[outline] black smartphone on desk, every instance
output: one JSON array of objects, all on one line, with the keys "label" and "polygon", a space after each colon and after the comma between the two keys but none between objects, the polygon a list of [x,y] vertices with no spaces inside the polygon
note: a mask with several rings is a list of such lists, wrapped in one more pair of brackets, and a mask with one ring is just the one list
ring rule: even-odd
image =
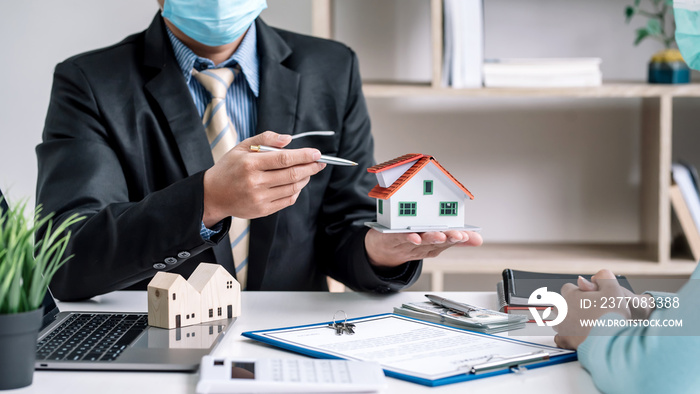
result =
[{"label": "black smartphone on desk", "polygon": [[[574,274],[567,274],[545,273],[506,269],[502,272],[505,301],[506,305],[528,305],[528,300],[531,294],[537,289],[546,286],[548,291],[559,293],[563,285],[567,283],[577,284],[578,275]],[[633,292],[632,288],[627,278],[622,275],[617,275],[616,277],[620,285]],[[580,275],[590,281],[592,275]]]}]

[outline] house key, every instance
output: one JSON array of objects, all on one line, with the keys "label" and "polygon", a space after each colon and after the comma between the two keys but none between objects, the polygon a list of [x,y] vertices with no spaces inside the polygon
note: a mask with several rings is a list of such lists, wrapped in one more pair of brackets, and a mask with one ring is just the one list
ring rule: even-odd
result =
[{"label": "house key", "polygon": [[353,323],[349,323],[345,322],[344,324],[343,322],[344,329],[349,335],[353,335],[355,332],[354,330],[355,326]]},{"label": "house key", "polygon": [[[334,314],[332,323],[329,323],[327,327],[336,330],[336,335],[342,335],[345,331],[349,336],[355,333],[354,329],[355,325],[347,322],[347,315],[344,311],[340,310]],[[343,322],[337,321],[335,316],[341,311],[345,316]]]}]

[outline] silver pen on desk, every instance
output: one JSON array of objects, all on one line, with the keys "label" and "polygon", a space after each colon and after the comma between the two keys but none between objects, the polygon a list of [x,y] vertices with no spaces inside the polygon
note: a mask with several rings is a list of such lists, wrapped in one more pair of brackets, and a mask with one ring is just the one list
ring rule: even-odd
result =
[{"label": "silver pen on desk", "polygon": [[477,374],[483,372],[487,372],[496,369],[508,368],[513,369],[517,372],[520,366],[539,361],[550,360],[550,355],[543,351],[529,353],[509,356],[501,356],[497,355],[489,357],[485,362],[466,366],[466,369],[472,374]]},{"label": "silver pen on desk", "polygon": [[435,304],[463,314],[468,317],[471,317],[470,312],[477,310],[469,305],[456,302],[445,298],[429,294],[424,295],[433,303]]},{"label": "silver pen on desk", "polygon": [[[352,161],[344,159],[331,156],[321,155],[321,159],[315,160],[318,162],[335,165],[346,166],[357,166],[358,164]],[[250,148],[251,151],[260,152],[270,152],[281,151],[285,149],[271,147],[262,145],[251,145]]]}]

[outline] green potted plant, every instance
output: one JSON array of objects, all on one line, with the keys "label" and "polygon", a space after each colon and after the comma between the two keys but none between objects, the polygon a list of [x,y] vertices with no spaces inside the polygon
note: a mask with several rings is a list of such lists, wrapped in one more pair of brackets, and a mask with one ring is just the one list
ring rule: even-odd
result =
[{"label": "green potted plant", "polygon": [[[37,337],[43,314],[42,302],[52,276],[70,257],[63,257],[71,234],[65,230],[83,218],[73,215],[54,228],[50,214],[40,218],[41,208],[37,208],[32,222],[25,215],[26,202],[14,208],[4,211],[0,210],[0,390],[23,387],[32,384]],[[35,230],[46,225],[45,235],[35,242],[34,237]]]},{"label": "green potted plant", "polygon": [[[648,83],[688,83],[690,79],[690,71],[679,51],[675,46],[675,40],[674,35],[675,25],[672,20],[667,20],[668,15],[672,14],[673,0],[650,0],[642,6],[642,0],[634,0],[633,5],[626,6],[625,13],[627,24],[636,16],[648,18],[646,25],[636,30],[635,46],[648,38],[659,41],[664,45],[664,49],[654,54],[648,65]],[[672,30],[666,29],[670,25],[674,26]]]}]

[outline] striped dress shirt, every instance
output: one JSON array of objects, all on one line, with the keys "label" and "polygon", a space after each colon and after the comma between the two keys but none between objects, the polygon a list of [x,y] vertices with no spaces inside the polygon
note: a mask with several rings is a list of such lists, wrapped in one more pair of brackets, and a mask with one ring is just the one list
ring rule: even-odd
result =
[{"label": "striped dress shirt", "polygon": [[257,51],[256,28],[253,22],[239,46],[232,56],[221,64],[215,65],[211,60],[197,56],[194,52],[174,36],[168,28],[168,35],[173,47],[174,53],[201,118],[207,105],[211,99],[211,95],[191,74],[192,69],[202,70],[210,68],[232,67],[239,63],[244,78],[237,76],[227,92],[226,99],[227,114],[235,126],[241,141],[255,134],[255,130],[257,123],[257,105],[256,101],[259,94],[259,61]]}]

